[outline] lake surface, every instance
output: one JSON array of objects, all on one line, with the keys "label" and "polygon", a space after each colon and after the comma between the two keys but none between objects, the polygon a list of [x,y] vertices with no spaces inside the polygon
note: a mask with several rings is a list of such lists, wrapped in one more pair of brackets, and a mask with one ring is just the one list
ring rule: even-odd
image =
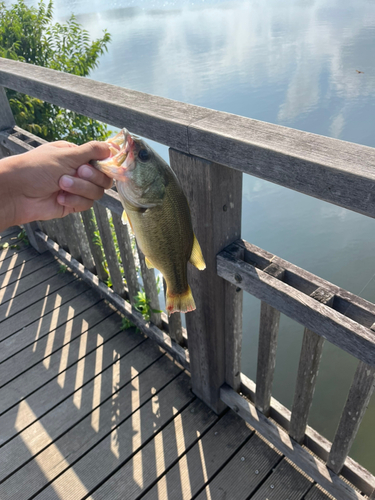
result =
[{"label": "lake surface", "polygon": [[[93,37],[99,37],[105,28],[112,34],[112,43],[91,78],[145,92],[361,144],[375,147],[375,66],[375,5],[373,0],[299,0],[230,1],[149,1],[55,0],[56,19],[64,20],[72,11]],[[258,179],[245,175],[243,197],[243,238],[373,302],[375,298],[375,221],[365,217]],[[309,423],[329,439],[333,438],[357,363],[355,359],[326,342]],[[302,337],[303,327],[282,316],[280,327],[276,369],[273,396],[290,408],[292,403]],[[255,379],[260,302],[245,295],[242,370],[250,378]],[[375,397],[373,397],[350,455],[375,474]],[[167,158],[167,148],[153,144],[160,154]]]}]

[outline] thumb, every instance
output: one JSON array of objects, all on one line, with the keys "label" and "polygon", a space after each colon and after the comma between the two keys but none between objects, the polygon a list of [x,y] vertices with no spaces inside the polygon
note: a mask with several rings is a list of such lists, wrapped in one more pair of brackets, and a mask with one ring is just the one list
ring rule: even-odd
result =
[{"label": "thumb", "polygon": [[110,156],[110,149],[108,143],[96,141],[92,141],[77,147],[71,150],[72,155],[77,161],[80,165],[88,163],[92,160],[102,160]]}]

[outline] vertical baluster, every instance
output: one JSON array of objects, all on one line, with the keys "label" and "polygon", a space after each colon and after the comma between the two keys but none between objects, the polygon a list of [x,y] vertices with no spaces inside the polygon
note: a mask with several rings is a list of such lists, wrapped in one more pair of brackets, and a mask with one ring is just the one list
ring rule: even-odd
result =
[{"label": "vertical baluster", "polygon": [[81,253],[78,241],[78,238],[74,228],[74,223],[71,213],[65,217],[61,219],[65,234],[68,244],[69,252],[75,260],[81,261]]},{"label": "vertical baluster", "polygon": [[[16,125],[15,120],[8,101],[4,87],[0,86],[0,131],[10,129]],[[10,154],[8,150],[0,145],[0,158],[9,156]]]},{"label": "vertical baluster", "polygon": [[106,258],[108,265],[109,271],[112,281],[113,290],[121,296],[125,296],[125,290],[119,264],[113,239],[109,222],[106,208],[97,203],[94,203],[94,210]]},{"label": "vertical baluster", "polygon": [[[280,312],[264,302],[261,302],[260,326],[259,335],[258,357],[257,364],[256,389],[255,402],[258,409],[268,416],[269,414],[273,380],[276,361],[277,337],[279,328]],[[278,279],[282,279],[285,271],[276,264],[271,263],[264,271]]]},{"label": "vertical baluster", "polygon": [[337,475],[341,470],[352,445],[368,405],[374,389],[375,375],[375,367],[360,361],[357,368],[349,393],[348,398],[341,417],[328,459],[327,464]]},{"label": "vertical baluster", "polygon": [[[183,333],[182,328],[181,315],[179,312],[175,312],[168,317],[169,333],[170,337],[174,340],[180,345],[184,344],[183,343]],[[164,277],[163,282],[164,297],[166,300],[166,291],[167,287]]]},{"label": "vertical baluster", "polygon": [[85,231],[81,217],[80,213],[74,213],[70,215],[73,222],[73,226],[76,237],[77,237],[78,245],[84,266],[91,272],[94,272],[95,266],[92,254],[90,248],[87,236]]},{"label": "vertical baluster", "polygon": [[150,301],[151,311],[150,316],[151,322],[155,324],[156,326],[161,327],[162,323],[161,317],[161,313],[155,311],[160,311],[160,305],[158,296],[155,276],[154,269],[148,269],[145,262],[145,258],[143,254],[137,245],[140,264],[143,283],[145,291],[147,297]]},{"label": "vertical baluster", "polygon": [[206,270],[200,271],[188,265],[188,277],[196,305],[196,310],[186,315],[193,392],[217,413],[222,412],[225,406],[220,399],[220,388],[226,379],[225,345],[234,341],[239,329],[235,327],[226,330],[226,300],[230,302],[240,300],[240,294],[236,294],[236,288],[217,276],[216,267],[216,254],[240,237],[241,225],[242,173],[238,171],[172,150],[170,150],[171,165],[178,177],[188,199],[191,210],[194,229],[206,262]]},{"label": "vertical baluster", "polygon": [[95,232],[97,228],[94,221],[92,209],[90,209],[81,213],[89,244],[94,260],[97,274],[100,280],[105,281],[108,279],[108,274],[103,265],[104,260],[104,256],[103,251],[101,245],[95,243]]},{"label": "vertical baluster", "polygon": [[[302,443],[304,438],[309,414],[315,389],[324,341],[325,339],[305,327],[300,358],[295,392],[289,432],[290,436],[298,442]],[[333,305],[334,294],[322,288],[319,288],[311,294],[311,297],[326,305]]]},{"label": "vertical baluster", "polygon": [[68,251],[69,250],[67,238],[66,236],[62,219],[55,219],[56,226],[54,227],[57,227],[57,235],[59,245],[66,251]]},{"label": "vertical baluster", "polygon": [[112,216],[115,229],[120,251],[125,277],[127,284],[131,304],[134,305],[134,299],[140,289],[137,277],[137,273],[133,255],[131,242],[127,225],[122,224],[120,216],[112,211]]}]

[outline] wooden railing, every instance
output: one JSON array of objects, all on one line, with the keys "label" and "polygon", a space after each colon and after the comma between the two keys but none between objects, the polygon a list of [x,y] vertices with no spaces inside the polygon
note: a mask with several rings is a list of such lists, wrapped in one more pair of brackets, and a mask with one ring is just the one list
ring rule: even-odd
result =
[{"label": "wooden railing", "polygon": [[[189,267],[189,278],[198,310],[186,316],[186,331],[182,328],[179,316],[154,313],[148,323],[134,307],[134,297],[139,289],[134,260],[139,259],[144,286],[154,309],[159,309],[154,273],[146,269],[142,254],[133,252],[127,228],[120,223],[121,205],[116,192],[110,189],[94,206],[95,220],[90,211],[72,215],[64,219],[26,225],[30,241],[39,251],[50,250],[97,290],[147,335],[154,339],[190,372],[193,391],[218,414],[228,406],[240,415],[314,480],[339,500],[366,498],[375,499],[375,477],[347,456],[374,388],[375,370],[375,305],[240,239],[242,184],[242,172],[259,177],[371,217],[375,217],[375,149],[149,95],[26,64],[0,59],[0,85],[31,95],[118,127],[125,126],[134,133],[170,146],[170,161],[187,195],[192,212],[193,224],[207,264],[204,273]],[[357,358],[359,364],[332,444],[307,425],[325,338]],[[291,412],[271,397],[280,311],[305,326],[294,401]],[[242,299],[243,289],[261,300],[261,314],[256,384],[241,373]],[[0,86],[0,146],[4,154],[17,154],[40,144],[42,140],[16,127],[3,90]],[[107,287],[101,247],[93,244],[94,232],[99,229],[113,288]],[[119,265],[107,216],[111,215],[121,254],[122,269]]]}]

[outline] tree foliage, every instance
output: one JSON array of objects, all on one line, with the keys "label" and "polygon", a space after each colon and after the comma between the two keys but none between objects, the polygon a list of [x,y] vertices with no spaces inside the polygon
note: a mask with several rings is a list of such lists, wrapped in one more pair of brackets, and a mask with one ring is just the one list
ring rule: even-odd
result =
[{"label": "tree foliage", "polygon": [[[23,0],[19,0],[7,9],[4,2],[0,2],[0,56],[65,72],[84,77],[89,75],[91,70],[98,66],[99,57],[107,50],[107,46],[110,41],[110,34],[105,30],[102,38],[91,41],[88,31],[81,26],[73,15],[63,24],[53,21],[53,1],[45,4],[43,0],[35,7],[27,7]],[[80,144],[92,139],[105,140],[109,135],[106,126],[100,122],[29,96],[11,90],[7,90],[8,97],[17,125],[49,141],[63,139]]]}]

